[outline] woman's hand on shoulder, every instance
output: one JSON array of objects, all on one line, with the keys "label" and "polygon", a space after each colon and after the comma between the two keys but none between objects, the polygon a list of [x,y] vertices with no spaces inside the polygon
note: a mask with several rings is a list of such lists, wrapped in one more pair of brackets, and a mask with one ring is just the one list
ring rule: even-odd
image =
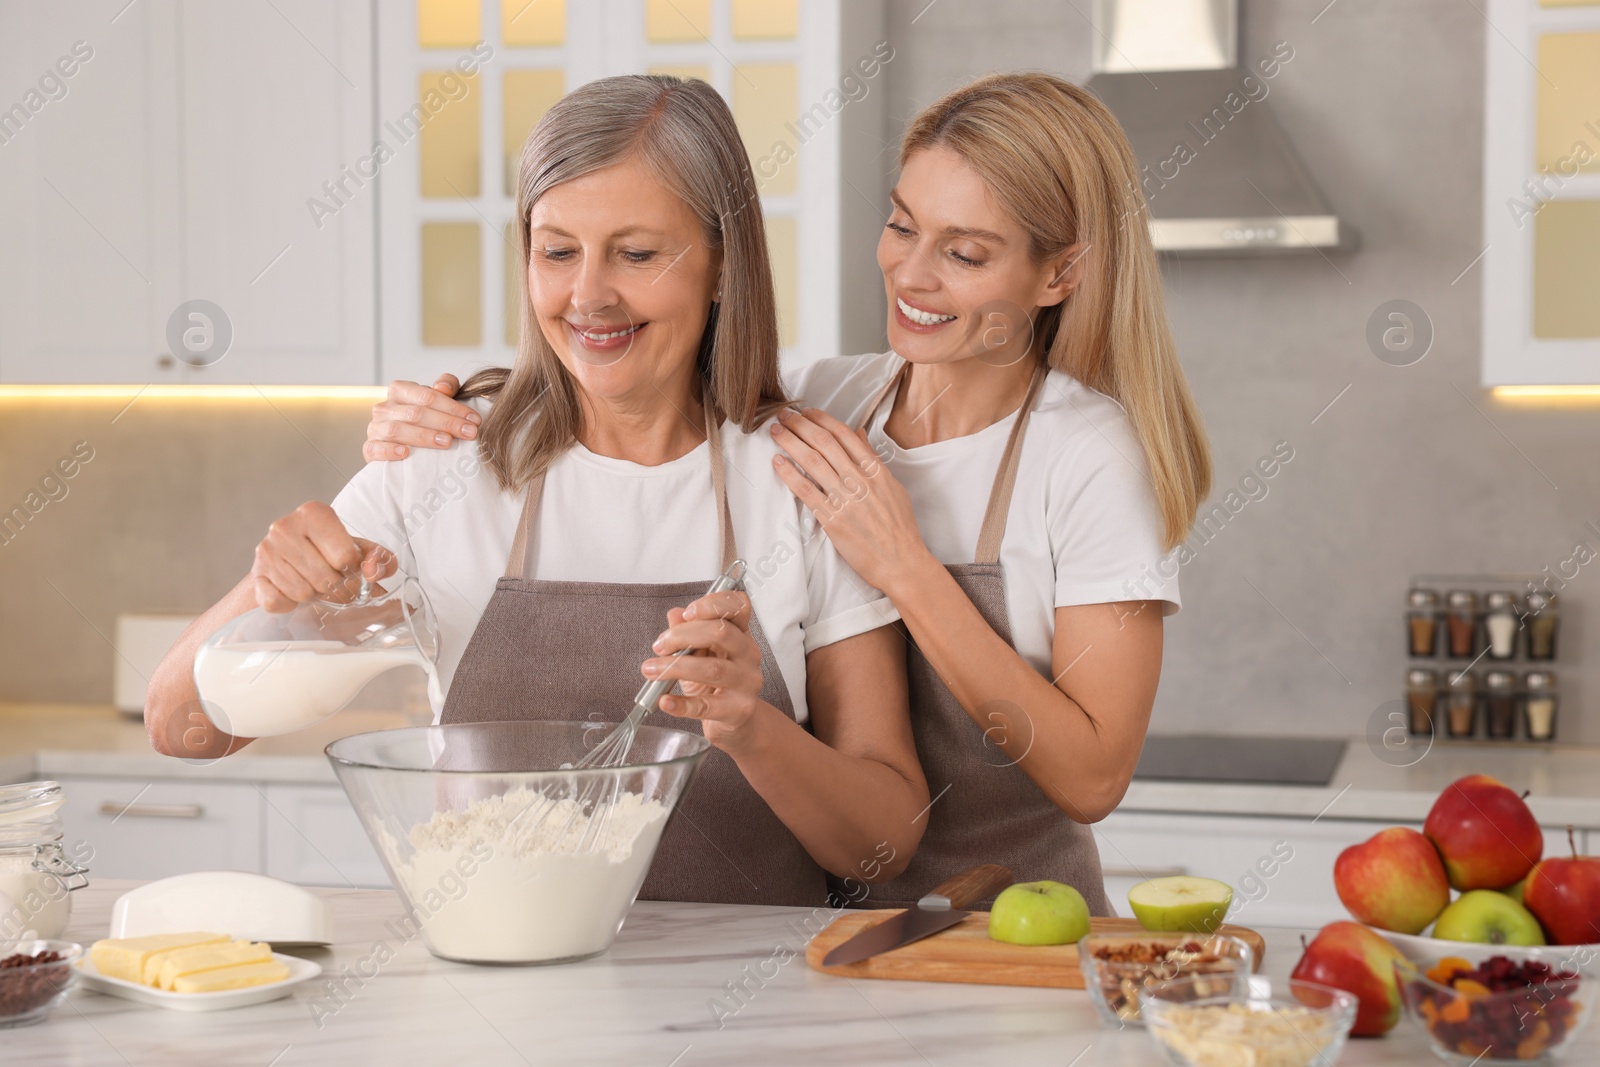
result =
[{"label": "woman's hand on shoulder", "polygon": [[341,601],[353,598],[359,588],[359,575],[365,575],[369,580],[380,581],[396,572],[398,560],[385,546],[350,535],[330,505],[312,500],[271,524],[266,537],[257,546],[250,577],[258,606],[270,612],[289,612],[298,604],[317,599]]},{"label": "woman's hand on shoulder", "polygon": [[390,383],[386,399],[373,407],[362,455],[369,461],[399,460],[408,455],[411,447],[444,449],[456,439],[471,439],[477,436],[481,417],[473,408],[452,399],[460,389],[460,381],[453,374],[444,374],[430,387],[411,381],[397,380]]},{"label": "woman's hand on shoulder", "polygon": [[[742,592],[730,591],[705,595],[683,609],[671,609],[668,614],[669,627],[652,646],[657,655],[641,664],[641,674],[650,679],[666,677],[678,680],[681,694],[662,697],[660,710],[672,715],[700,720],[707,740],[725,750],[736,748],[761,703],[760,693],[763,683],[760,650],[749,631],[752,608],[749,596]],[[695,650],[674,660],[673,654],[683,649]]]},{"label": "woman's hand on shoulder", "polygon": [[772,437],[787,455],[773,458],[776,471],[799,500],[809,507],[841,557],[867,582],[894,599],[896,586],[932,558],[922,539],[908,492],[893,476],[868,443],[864,431],[853,431],[839,420],[816,408],[800,414],[785,410],[771,426]]}]

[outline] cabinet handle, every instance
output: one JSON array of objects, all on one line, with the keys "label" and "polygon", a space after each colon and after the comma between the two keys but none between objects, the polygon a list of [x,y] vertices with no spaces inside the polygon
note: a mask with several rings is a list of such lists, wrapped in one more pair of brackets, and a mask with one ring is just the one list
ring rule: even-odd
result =
[{"label": "cabinet handle", "polygon": [[194,819],[203,817],[203,807],[199,804],[180,804],[172,805],[150,804],[123,804],[111,801],[102,801],[99,808],[100,815],[115,817],[123,816]]},{"label": "cabinet handle", "polygon": [[1187,867],[1180,865],[1175,866],[1137,868],[1131,867],[1102,867],[1102,877],[1107,878],[1136,878],[1141,880],[1165,877],[1183,876],[1188,875],[1189,871]]}]

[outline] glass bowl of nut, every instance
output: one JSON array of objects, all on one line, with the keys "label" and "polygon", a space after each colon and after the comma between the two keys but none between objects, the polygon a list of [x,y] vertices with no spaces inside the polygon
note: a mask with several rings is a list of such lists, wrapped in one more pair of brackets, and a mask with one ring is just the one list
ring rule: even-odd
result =
[{"label": "glass bowl of nut", "polygon": [[1355,1017],[1357,1001],[1352,993],[1295,979],[1265,995],[1195,996],[1194,985],[1204,979],[1189,977],[1158,984],[1144,991],[1142,1009],[1147,1031],[1170,1067],[1234,1067],[1245,1064],[1255,1067],[1331,1067],[1339,1059]]},{"label": "glass bowl of nut", "polygon": [[1103,933],[1089,935],[1078,941],[1081,968],[1089,994],[1104,1024],[1110,1027],[1141,1026],[1141,996],[1151,986],[1183,977],[1197,980],[1187,988],[1196,998],[1249,994],[1249,977],[1256,964],[1250,945],[1237,937],[1178,933],[1138,935]]}]

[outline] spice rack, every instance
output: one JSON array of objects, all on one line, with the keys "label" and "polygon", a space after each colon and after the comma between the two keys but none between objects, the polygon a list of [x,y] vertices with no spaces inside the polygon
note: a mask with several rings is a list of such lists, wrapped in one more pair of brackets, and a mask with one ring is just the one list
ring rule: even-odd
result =
[{"label": "spice rack", "polygon": [[1561,628],[1561,604],[1539,574],[1424,574],[1413,577],[1406,601],[1405,636],[1408,664],[1405,688],[1408,728],[1412,734],[1462,741],[1547,743],[1556,740],[1558,697],[1556,666]]}]

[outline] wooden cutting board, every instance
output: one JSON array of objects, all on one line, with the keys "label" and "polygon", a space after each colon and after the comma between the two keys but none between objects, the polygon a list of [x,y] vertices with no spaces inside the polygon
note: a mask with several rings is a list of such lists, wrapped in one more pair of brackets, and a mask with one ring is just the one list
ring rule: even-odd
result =
[{"label": "wooden cutting board", "polygon": [[[842,915],[812,939],[806,950],[807,963],[815,970],[846,977],[1083,989],[1086,983],[1079,967],[1078,945],[1022,946],[995,941],[988,937],[988,912],[973,912],[955,926],[921,940],[853,964],[825,968],[820,961],[833,948],[863,930],[899,912],[891,909]],[[1136,935],[1147,933],[1134,918],[1091,918],[1091,932]],[[1265,951],[1264,938],[1251,928],[1224,924],[1217,933],[1239,937],[1251,946],[1258,971]]]}]

